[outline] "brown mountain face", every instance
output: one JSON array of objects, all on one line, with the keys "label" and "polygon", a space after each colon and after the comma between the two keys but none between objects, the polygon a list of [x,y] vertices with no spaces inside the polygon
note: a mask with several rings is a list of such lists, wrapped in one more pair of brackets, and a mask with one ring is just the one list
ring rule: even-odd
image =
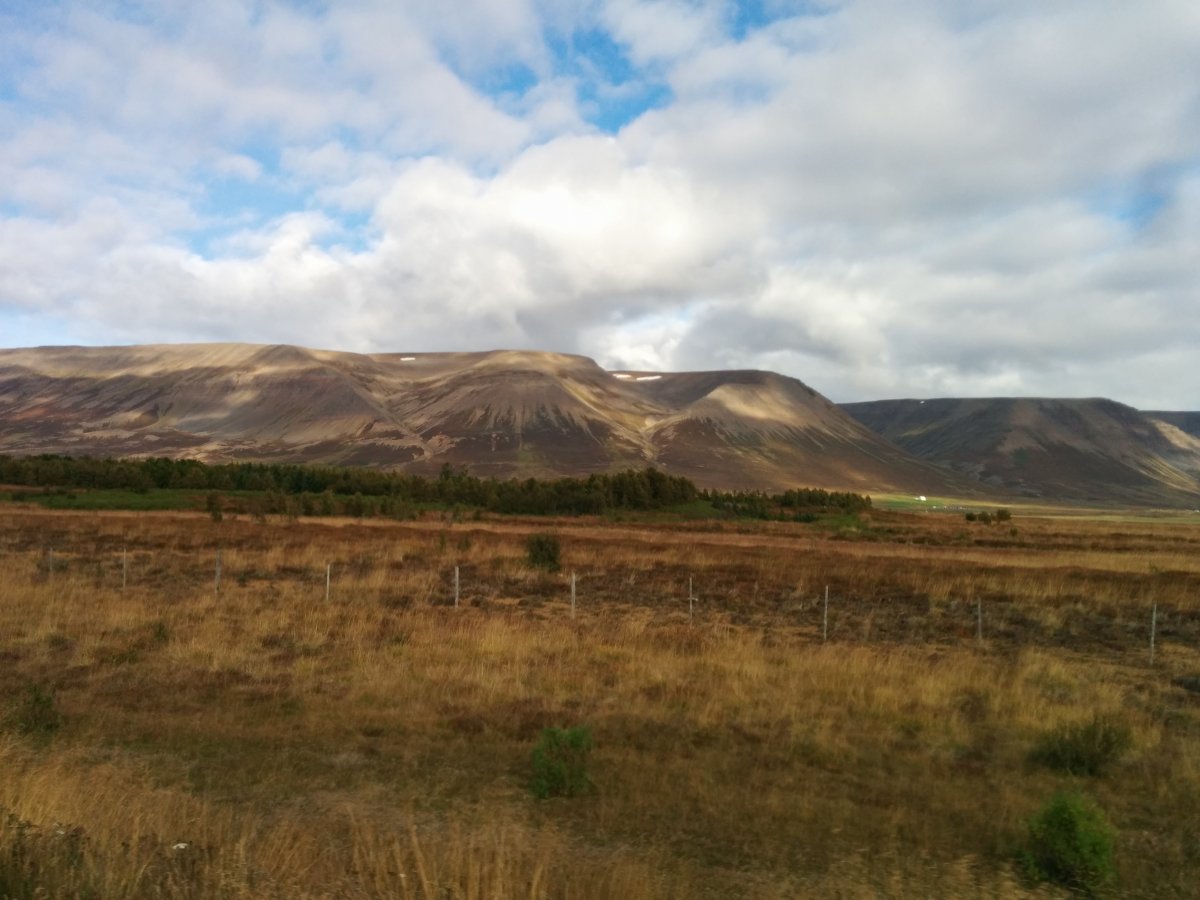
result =
[{"label": "brown mountain face", "polygon": [[1107,399],[986,398],[976,399],[895,400],[845,404],[841,407],[864,424],[920,458],[971,477],[990,486],[1047,499],[1196,505],[1200,500],[1200,440],[1171,423]]},{"label": "brown mountain face", "polygon": [[187,456],[212,461],[251,460],[375,466],[432,474],[446,463],[498,478],[573,475],[654,465],[707,487],[776,489],[813,486],[864,491],[971,492],[970,482],[909,456],[797,380],[765,372],[654,373],[606,371],[585,357],[534,352],[355,354],[280,346],[218,344],[95,348],[61,347],[0,351],[0,453],[51,453],[100,456]]},{"label": "brown mountain face", "polygon": [[635,387],[669,411],[648,422],[646,432],[658,450],[657,462],[666,469],[702,484],[715,483],[714,472],[734,472],[753,485],[810,484],[868,490],[893,489],[926,493],[971,490],[961,481],[898,452],[896,447],[845,415],[836,405],[796,379],[759,371],[688,373],[616,373],[633,377]]},{"label": "brown mountain face", "polygon": [[1189,412],[1147,411],[1143,414],[1157,422],[1163,423],[1178,429],[1186,434],[1196,438],[1200,438],[1200,412]]}]

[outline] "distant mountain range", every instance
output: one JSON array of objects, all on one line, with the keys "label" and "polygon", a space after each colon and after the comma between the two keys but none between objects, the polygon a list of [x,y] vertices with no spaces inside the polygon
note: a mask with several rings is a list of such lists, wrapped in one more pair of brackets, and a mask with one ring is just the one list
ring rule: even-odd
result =
[{"label": "distant mountain range", "polygon": [[586,357],[540,352],[357,354],[279,346],[208,344],[98,348],[58,347],[0,351],[0,453],[124,456],[189,456],[206,460],[280,461],[388,467],[433,475],[445,464],[500,478],[575,475],[653,465],[707,487],[772,489],[808,485],[857,490],[971,491],[966,479],[911,457],[796,379],[758,371],[694,373],[608,372]]},{"label": "distant mountain range", "polygon": [[761,489],[812,486],[852,490],[1166,504],[1200,504],[1200,413],[1142,413],[1106,400],[903,400],[837,406],[797,379],[760,371],[673,373],[605,370],[586,357],[540,352],[357,354],[278,345],[200,344],[94,348],[70,347],[0,350],[0,453],[124,456],[187,456],[212,461],[274,461],[386,467],[433,475],[446,463],[486,477],[548,477],[653,465],[707,487]]},{"label": "distant mountain range", "polygon": [[919,458],[967,476],[987,486],[1034,498],[1096,502],[1164,503],[1200,506],[1200,413],[1142,412],[1107,399],[978,398],[974,399],[887,400],[842,405],[850,415]]}]

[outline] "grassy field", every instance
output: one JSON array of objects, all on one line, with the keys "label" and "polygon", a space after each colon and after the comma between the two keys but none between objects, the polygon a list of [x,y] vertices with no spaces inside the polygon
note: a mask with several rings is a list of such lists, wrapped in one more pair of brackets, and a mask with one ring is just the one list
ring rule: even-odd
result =
[{"label": "grassy field", "polygon": [[1048,501],[1024,499],[1009,499],[999,502],[985,499],[932,496],[921,497],[894,493],[873,493],[871,497],[875,508],[883,511],[928,512],[939,514],[989,511],[993,513],[998,509],[1007,509],[1014,515],[1043,518],[1083,518],[1096,522],[1156,522],[1167,521],[1177,524],[1200,524],[1200,509],[1176,508],[1130,508],[1117,506],[1099,507],[1076,503],[1056,503]]},{"label": "grassy field", "polygon": [[[1058,889],[1028,883],[1017,860],[1030,817],[1062,788],[1086,791],[1117,829],[1115,896],[1194,897],[1200,874],[1200,527],[1185,523],[1015,517],[999,526],[965,522],[961,516],[886,512],[811,524],[712,522],[278,520],[147,512],[58,512],[6,504],[0,508],[0,897],[326,898],[1053,897]],[[579,797],[534,798],[530,758],[546,727],[588,726],[595,745],[586,767],[595,789]],[[1037,753],[1067,728],[1107,722],[1129,743],[1097,774],[1063,771]],[[562,542],[562,572],[529,568],[525,539],[549,530]],[[1156,648],[1149,662],[1150,613],[1156,604]]]},{"label": "grassy field", "polygon": [[34,505],[53,510],[71,510],[104,511],[108,510],[143,511],[192,510],[203,508],[205,493],[197,491],[171,490],[159,490],[140,492],[125,490],[78,490],[11,487],[0,491],[0,503],[9,503],[21,505]]}]

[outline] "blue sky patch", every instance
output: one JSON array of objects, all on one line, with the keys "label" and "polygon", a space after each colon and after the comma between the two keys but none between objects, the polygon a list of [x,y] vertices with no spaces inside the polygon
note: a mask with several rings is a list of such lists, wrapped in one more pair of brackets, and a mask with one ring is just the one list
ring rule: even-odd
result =
[{"label": "blue sky patch", "polygon": [[629,58],[624,47],[603,30],[593,28],[577,31],[565,37],[550,37],[548,42],[553,52],[559,73],[575,79],[582,114],[591,124],[608,133],[615,133],[648,110],[665,105],[671,99],[671,92],[665,80],[650,70],[637,68]]}]

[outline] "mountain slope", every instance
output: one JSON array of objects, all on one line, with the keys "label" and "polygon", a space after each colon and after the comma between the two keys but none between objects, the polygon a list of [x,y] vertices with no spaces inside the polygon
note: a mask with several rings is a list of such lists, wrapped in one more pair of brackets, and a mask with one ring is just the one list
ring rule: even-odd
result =
[{"label": "mountain slope", "polygon": [[749,482],[768,485],[795,482],[794,472],[801,471],[810,484],[835,484],[860,490],[900,489],[929,493],[963,489],[963,483],[897,452],[894,446],[844,414],[837,406],[798,380],[759,370],[691,373],[632,373],[635,386],[670,411],[648,423],[647,433],[658,449],[658,461],[670,471],[685,475],[700,483],[707,483],[709,470],[739,469]]},{"label": "mountain slope", "polygon": [[288,458],[294,447],[307,447],[306,459],[337,461],[339,450],[326,444],[373,429],[372,441],[387,443],[399,457],[413,458],[423,450],[421,440],[384,409],[370,391],[346,373],[347,366],[298,348],[239,345],[187,345],[119,348],[50,348],[0,352],[0,444],[7,452],[109,455],[192,455],[207,458]]},{"label": "mountain slope", "polygon": [[966,399],[897,400],[844,404],[842,408],[868,427],[922,459],[970,476],[985,484],[1035,497],[1092,501],[1195,503],[1200,497],[1200,441],[1176,428],[1114,401],[1099,399],[982,398]]},{"label": "mountain slope", "polygon": [[1193,437],[1200,438],[1200,412],[1144,411],[1144,415],[1156,421],[1172,426]]},{"label": "mountain slope", "polygon": [[779,488],[807,485],[858,490],[971,491],[968,481],[908,456],[798,380],[763,372],[654,373],[607,372],[586,357],[534,352],[358,354],[280,346],[214,344],[99,348],[63,347],[0,351],[0,453],[192,456],[208,460],[266,460],[381,466],[431,474],[447,463],[497,477],[572,475],[650,465],[693,478],[699,485],[726,488]]}]

